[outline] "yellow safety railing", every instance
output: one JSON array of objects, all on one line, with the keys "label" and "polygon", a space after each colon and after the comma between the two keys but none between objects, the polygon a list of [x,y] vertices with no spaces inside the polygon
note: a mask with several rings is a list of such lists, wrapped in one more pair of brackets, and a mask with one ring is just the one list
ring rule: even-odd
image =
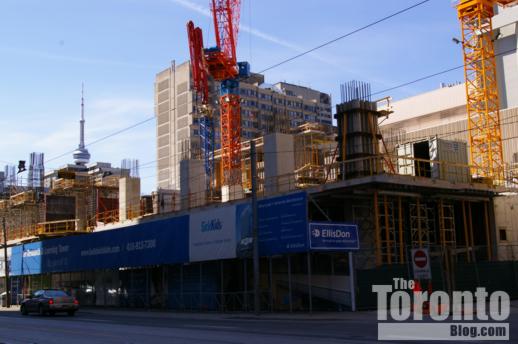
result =
[{"label": "yellow safety railing", "polygon": [[80,229],[78,225],[79,220],[75,219],[73,220],[66,220],[46,222],[38,224],[37,229],[38,227],[37,234],[41,236],[44,235],[61,235],[76,232]]}]

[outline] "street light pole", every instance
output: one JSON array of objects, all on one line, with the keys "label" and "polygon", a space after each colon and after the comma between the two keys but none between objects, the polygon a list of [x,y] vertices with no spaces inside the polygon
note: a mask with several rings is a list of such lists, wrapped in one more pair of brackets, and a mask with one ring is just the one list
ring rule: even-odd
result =
[{"label": "street light pole", "polygon": [[253,267],[254,289],[254,312],[259,315],[260,311],[260,298],[259,291],[260,293],[259,278],[259,266],[258,231],[258,221],[257,198],[257,170],[256,166],[257,162],[255,141],[251,139],[250,144],[251,167],[252,195],[252,224],[253,246]]},{"label": "street light pole", "polygon": [[9,265],[7,251],[7,240],[6,221],[5,216],[3,216],[2,219],[3,237],[4,259],[5,282],[6,296],[6,307],[9,308],[11,302],[10,298],[9,277]]}]

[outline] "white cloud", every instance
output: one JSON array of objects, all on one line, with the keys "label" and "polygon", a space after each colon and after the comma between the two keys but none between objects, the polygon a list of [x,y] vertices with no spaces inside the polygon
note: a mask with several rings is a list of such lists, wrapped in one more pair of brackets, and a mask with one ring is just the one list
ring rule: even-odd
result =
[{"label": "white cloud", "polygon": [[[368,72],[346,67],[347,63],[346,57],[343,57],[338,60],[323,56],[311,51],[308,55],[333,67],[335,76],[337,70],[350,76],[354,76],[370,80],[386,87],[392,87],[393,83],[378,77],[373,76]],[[308,50],[308,47],[303,47],[268,33],[250,27],[246,25],[241,24],[239,29],[253,36],[288,49],[300,54]],[[190,0],[169,0],[169,1],[206,17],[212,18],[212,14],[209,8],[201,5]]]},{"label": "white cloud", "polygon": [[[253,36],[286,48],[299,53],[303,53],[307,49],[300,46],[289,42],[283,39],[256,29],[250,27],[246,25],[240,24],[240,30],[248,33]],[[212,18],[212,15],[210,9],[189,0],[170,0],[170,2],[175,3],[181,6],[204,16]],[[330,59],[319,55],[315,53],[311,53],[307,54],[321,61],[332,65],[336,67],[340,67],[341,65]]]}]

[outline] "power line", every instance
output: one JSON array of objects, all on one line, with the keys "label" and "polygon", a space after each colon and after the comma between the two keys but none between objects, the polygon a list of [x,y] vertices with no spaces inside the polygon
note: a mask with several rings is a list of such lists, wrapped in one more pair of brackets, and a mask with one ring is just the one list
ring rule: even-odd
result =
[{"label": "power line", "polygon": [[[450,68],[434,73],[400,84],[377,92],[371,93],[371,97],[372,96],[384,93],[407,86],[441,75],[463,68],[466,65],[464,64],[458,66]],[[149,118],[115,132],[92,142],[84,146],[90,146],[114,136],[143,124],[153,119],[155,117],[153,116]],[[76,150],[75,149],[60,155],[47,160],[46,162],[53,161],[72,153]],[[495,57],[504,55],[516,51],[516,49],[511,49],[495,54]],[[427,0],[413,6],[412,8],[431,0]],[[277,67],[274,65],[265,70],[271,69]],[[173,111],[177,108],[173,108],[169,111]],[[295,59],[297,57],[294,57],[289,60]],[[218,93],[214,93],[211,95],[215,95]],[[406,10],[402,10],[403,12],[399,11],[402,13]],[[287,60],[282,63],[288,62]],[[410,8],[405,9],[409,10]],[[393,16],[397,14],[393,14]],[[259,73],[263,73],[263,71]]]},{"label": "power line", "polygon": [[[432,0],[424,0],[422,1],[393,13],[375,21],[365,25],[352,31],[319,45],[273,65],[259,72],[260,74],[270,70],[304,56],[308,54],[331,44],[374,26],[413,9],[431,1]],[[101,138],[86,145],[89,146],[102,141],[138,126],[147,122],[154,118],[154,116],[145,120]],[[75,149],[47,160],[46,162],[54,161],[75,151]],[[243,81],[251,77],[247,77],[237,80]],[[217,92],[210,94],[213,95],[217,95]],[[171,111],[176,109],[174,107]]]},{"label": "power line", "polygon": [[[444,74],[446,74],[453,71],[464,68],[466,64],[463,64],[458,66],[447,69],[422,77],[401,84],[379,91],[370,94],[370,96],[372,96],[384,93],[413,84]],[[495,57],[507,54],[516,51],[516,49],[509,49],[511,50],[504,51],[494,55]],[[480,60],[476,61],[473,62],[477,63],[475,62],[480,62]]]},{"label": "power line", "polygon": [[267,68],[258,73],[263,73],[267,71],[275,68],[299,58],[317,50],[357,33],[367,29],[378,24],[388,20],[394,17],[409,11],[426,3],[432,0],[425,0],[415,4],[398,11],[361,27],[319,45],[315,47],[298,54],[290,58],[286,59]]},{"label": "power line", "polygon": [[[152,116],[151,117],[119,130],[100,138],[89,143],[85,145],[85,147],[90,146],[108,139],[112,137],[132,129],[136,127],[146,123],[154,119],[156,117]],[[45,161],[47,163],[51,161],[56,160],[69,154],[73,153],[76,149],[69,151],[58,156],[56,156]]]}]

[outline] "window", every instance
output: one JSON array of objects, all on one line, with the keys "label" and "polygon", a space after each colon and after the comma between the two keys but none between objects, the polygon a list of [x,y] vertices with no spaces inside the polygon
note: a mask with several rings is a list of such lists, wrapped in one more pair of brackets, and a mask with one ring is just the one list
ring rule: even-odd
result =
[{"label": "window", "polygon": [[504,228],[499,228],[499,237],[500,241],[507,241],[507,230],[504,226]]},{"label": "window", "polygon": [[45,292],[45,296],[48,297],[66,297],[69,295],[63,291],[59,290],[48,290],[46,291]]}]

